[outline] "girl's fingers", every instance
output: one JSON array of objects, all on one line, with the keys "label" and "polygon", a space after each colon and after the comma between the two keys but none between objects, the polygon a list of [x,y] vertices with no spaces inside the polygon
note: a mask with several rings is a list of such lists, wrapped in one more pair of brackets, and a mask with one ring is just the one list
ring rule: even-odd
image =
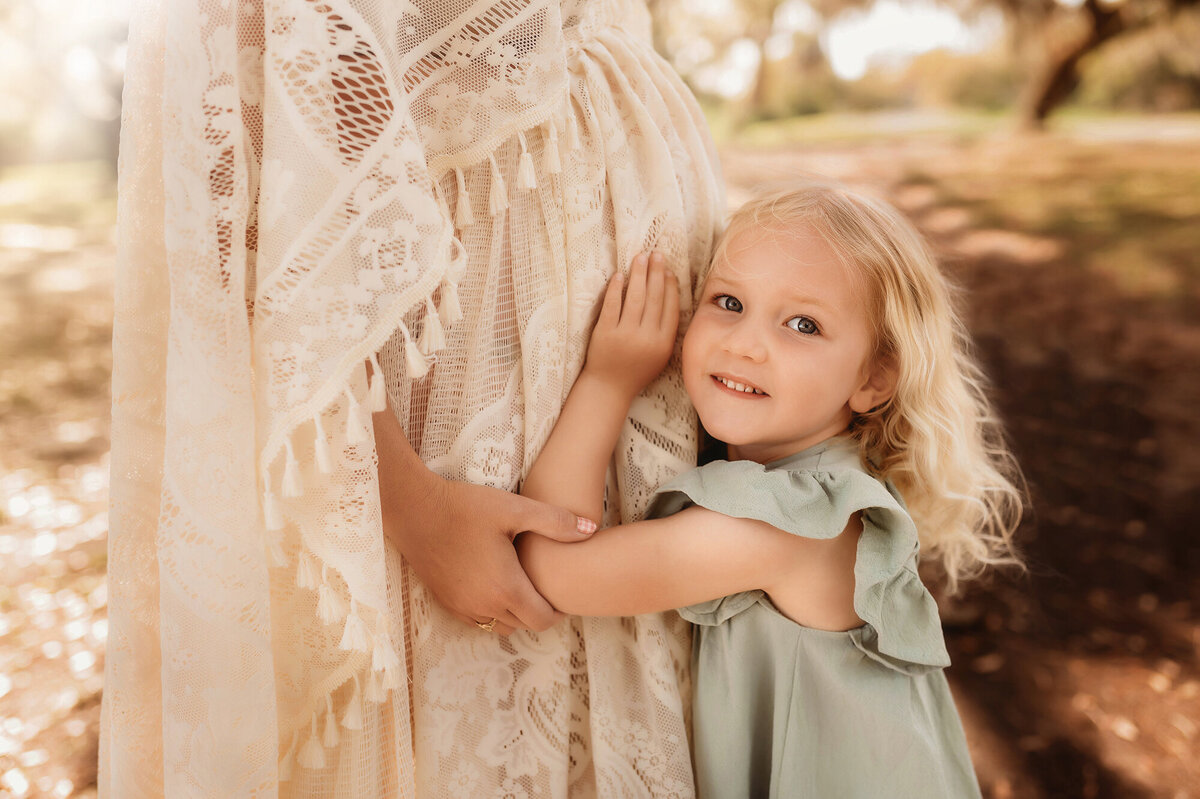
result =
[{"label": "girl's fingers", "polygon": [[644,316],[641,320],[644,324],[648,324],[654,328],[658,328],[662,313],[666,279],[665,275],[664,258],[660,253],[655,252],[650,256],[648,269],[646,293]]},{"label": "girl's fingers", "polygon": [[640,324],[645,303],[647,267],[648,259],[646,253],[639,253],[634,259],[630,274],[629,281],[621,316],[622,322],[627,322],[635,326]]},{"label": "girl's fingers", "polygon": [[674,334],[678,329],[680,301],[678,280],[673,272],[666,272],[665,300],[661,320],[661,328],[670,330]]},{"label": "girl's fingers", "polygon": [[619,321],[621,314],[621,302],[623,283],[623,274],[618,270],[610,281],[604,296],[597,326],[615,327]]}]

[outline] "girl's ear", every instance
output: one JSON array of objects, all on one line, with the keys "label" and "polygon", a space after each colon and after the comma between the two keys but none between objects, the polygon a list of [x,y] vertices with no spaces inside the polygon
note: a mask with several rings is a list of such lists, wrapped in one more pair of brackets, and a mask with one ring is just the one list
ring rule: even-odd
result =
[{"label": "girl's ear", "polygon": [[898,376],[898,370],[894,357],[876,358],[864,371],[863,381],[848,401],[848,405],[855,414],[864,414],[886,403],[894,394]]}]

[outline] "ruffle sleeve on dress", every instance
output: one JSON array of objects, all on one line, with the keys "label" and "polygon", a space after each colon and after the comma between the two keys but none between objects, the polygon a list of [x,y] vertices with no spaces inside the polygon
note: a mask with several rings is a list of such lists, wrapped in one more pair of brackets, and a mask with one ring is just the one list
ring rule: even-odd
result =
[{"label": "ruffle sleeve on dress", "polygon": [[[895,490],[864,471],[850,467],[831,471],[772,469],[751,461],[715,461],[679,476],[658,490],[647,516],[660,519],[694,504],[732,517],[760,520],[789,533],[815,539],[832,539],[841,533],[852,515],[861,511],[863,526],[856,557],[854,607],[866,625],[849,632],[853,644],[869,658],[903,673],[915,674],[949,665],[936,604],[917,574],[918,541],[916,527]],[[766,598],[762,591],[748,591],[679,609],[680,615],[695,624],[719,625]]]}]

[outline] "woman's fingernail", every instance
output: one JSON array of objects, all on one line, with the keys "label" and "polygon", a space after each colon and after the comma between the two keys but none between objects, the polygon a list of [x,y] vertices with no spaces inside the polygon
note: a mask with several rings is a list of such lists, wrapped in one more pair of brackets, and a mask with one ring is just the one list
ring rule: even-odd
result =
[{"label": "woman's fingernail", "polygon": [[589,535],[593,533],[597,530],[597,524],[591,520],[581,517],[577,517],[577,530],[580,534]]}]

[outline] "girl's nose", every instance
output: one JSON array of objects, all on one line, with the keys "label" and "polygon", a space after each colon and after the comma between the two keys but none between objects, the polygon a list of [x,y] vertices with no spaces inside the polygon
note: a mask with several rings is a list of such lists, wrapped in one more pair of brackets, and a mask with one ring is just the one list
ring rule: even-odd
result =
[{"label": "girl's nose", "polygon": [[755,362],[762,362],[766,356],[766,348],[760,331],[756,330],[753,325],[742,322],[732,326],[725,336],[723,343],[724,349],[731,354]]}]

